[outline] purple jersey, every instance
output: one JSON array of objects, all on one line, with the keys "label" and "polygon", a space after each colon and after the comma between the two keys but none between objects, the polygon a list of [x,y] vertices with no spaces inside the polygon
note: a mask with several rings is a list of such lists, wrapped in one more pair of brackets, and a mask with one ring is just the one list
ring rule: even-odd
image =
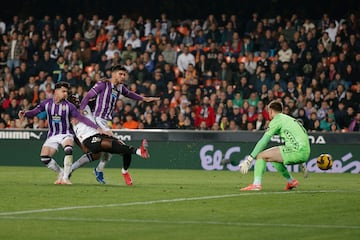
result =
[{"label": "purple jersey", "polygon": [[39,113],[45,111],[47,115],[48,123],[49,126],[48,137],[54,136],[60,134],[73,134],[70,121],[72,117],[73,117],[86,124],[96,129],[98,127],[85,117],[81,115],[73,104],[66,100],[64,100],[58,103],[54,103],[53,98],[47,99],[40,103],[37,107],[32,110],[24,112],[26,117],[33,117]]},{"label": "purple jersey", "polygon": [[129,98],[136,100],[143,100],[142,96],[130,91],[125,86],[121,84],[117,85],[113,85],[110,81],[98,81],[96,85],[92,87],[82,101],[80,106],[80,110],[84,110],[85,106],[88,105],[89,100],[97,95],[95,107],[93,114],[94,116],[109,120],[112,119],[113,112],[115,108],[117,100],[118,100],[121,94]]}]

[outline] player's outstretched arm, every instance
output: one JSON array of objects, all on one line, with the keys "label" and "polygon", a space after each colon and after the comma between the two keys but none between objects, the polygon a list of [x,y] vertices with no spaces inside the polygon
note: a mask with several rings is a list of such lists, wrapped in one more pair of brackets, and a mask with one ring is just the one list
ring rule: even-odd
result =
[{"label": "player's outstretched arm", "polygon": [[160,97],[143,97],[143,101],[148,102],[156,101],[160,100]]}]

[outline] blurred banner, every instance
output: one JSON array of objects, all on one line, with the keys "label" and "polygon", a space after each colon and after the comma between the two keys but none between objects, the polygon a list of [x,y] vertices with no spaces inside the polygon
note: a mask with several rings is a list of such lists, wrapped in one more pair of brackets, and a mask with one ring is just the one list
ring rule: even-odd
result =
[{"label": "blurred banner", "polygon": [[[150,159],[144,160],[137,156],[133,157],[131,168],[176,169],[230,170],[233,171],[239,170],[237,166],[249,153],[263,134],[263,132],[256,132],[240,131],[234,132],[226,131],[221,132],[188,130],[190,131],[174,130],[114,130],[115,135],[129,145],[136,147],[140,144],[142,139],[146,138],[149,142]],[[329,173],[341,173],[345,172],[354,173],[360,173],[360,134],[356,133],[310,133],[309,137],[312,147],[310,158],[307,164],[309,172],[325,172],[317,168],[316,163],[316,157],[322,153],[328,153],[332,155],[334,161],[333,168],[327,171]],[[0,133],[0,165],[7,166],[42,166],[39,156],[41,147],[46,137],[47,132],[38,130],[2,130]],[[118,167],[122,166],[122,156],[113,156],[112,161],[106,166],[113,167]],[[278,136],[274,136],[271,140],[270,146],[282,144],[281,140]],[[54,157],[61,164],[64,153],[60,148],[58,152]],[[83,154],[78,147],[74,147],[74,161]],[[288,166],[288,169],[293,172],[300,172],[298,164],[293,166]],[[223,158],[230,159],[231,163],[224,165],[220,163]],[[268,171],[275,171],[270,163],[268,163]],[[87,166],[94,166],[94,162]]]}]

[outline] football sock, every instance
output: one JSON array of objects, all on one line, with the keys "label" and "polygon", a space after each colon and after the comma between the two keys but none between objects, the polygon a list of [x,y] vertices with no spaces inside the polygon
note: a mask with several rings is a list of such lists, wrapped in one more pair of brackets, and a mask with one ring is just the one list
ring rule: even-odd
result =
[{"label": "football sock", "polygon": [[68,179],[68,177],[70,173],[73,160],[73,155],[65,155],[64,160],[64,179]]},{"label": "football sock", "polygon": [[106,162],[110,161],[112,156],[112,154],[107,152],[103,152],[101,156],[101,160],[102,160]]},{"label": "football sock", "polygon": [[265,171],[266,167],[266,161],[262,159],[257,159],[255,163],[254,170],[254,180],[253,184],[257,185],[261,185],[262,177]]},{"label": "football sock", "polygon": [[97,172],[103,172],[105,166],[107,162],[103,160],[100,160],[100,161],[97,166],[96,169]]},{"label": "football sock", "polygon": [[105,152],[103,152],[101,156],[101,160],[99,162],[97,168],[96,166],[96,171],[101,172],[103,172],[104,168],[108,161],[110,161],[110,160],[112,156],[112,154]]},{"label": "football sock", "polygon": [[128,171],[123,168],[121,169],[122,173],[122,174],[126,174]]},{"label": "football sock", "polygon": [[130,166],[132,158],[132,155],[130,154],[124,154],[123,157],[123,169],[127,171],[127,170]]},{"label": "football sock", "polygon": [[92,161],[92,158],[90,153],[86,153],[88,154],[83,154],[79,159],[72,164],[71,168],[71,172],[79,168],[85,164]]},{"label": "football sock", "polygon": [[136,150],[136,155],[141,156],[141,149],[139,148],[137,149]]},{"label": "football sock", "polygon": [[60,167],[54,159],[51,159],[49,163],[47,165],[48,168],[58,173],[61,173],[62,171],[61,167]]},{"label": "football sock", "polygon": [[286,167],[283,163],[276,162],[272,162],[272,164],[277,171],[289,182],[293,181],[292,180],[292,178]]}]

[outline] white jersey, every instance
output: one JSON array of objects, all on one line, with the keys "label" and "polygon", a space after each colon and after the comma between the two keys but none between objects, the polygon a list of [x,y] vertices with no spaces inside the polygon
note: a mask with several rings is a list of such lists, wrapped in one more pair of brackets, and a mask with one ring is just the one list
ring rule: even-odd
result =
[{"label": "white jersey", "polygon": [[[99,133],[96,129],[93,128],[88,126],[81,122],[76,123],[78,124],[73,125],[73,129],[76,136],[79,140],[82,143],[87,138]],[[83,112],[84,116],[93,122],[96,123],[89,106],[86,106]]]}]

